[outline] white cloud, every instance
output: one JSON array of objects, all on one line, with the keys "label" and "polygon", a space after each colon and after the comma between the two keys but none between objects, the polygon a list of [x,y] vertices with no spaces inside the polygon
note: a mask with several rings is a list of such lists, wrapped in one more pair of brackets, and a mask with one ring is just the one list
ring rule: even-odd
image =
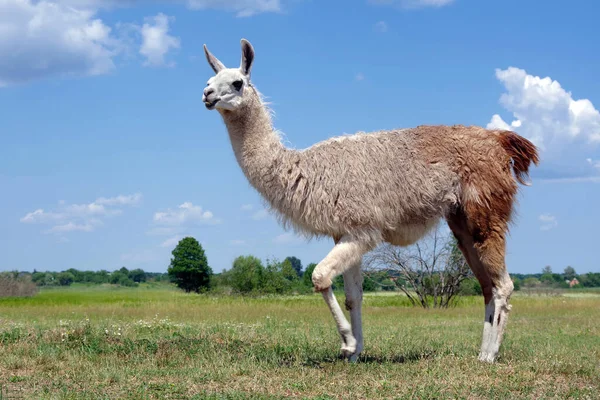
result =
[{"label": "white cloud", "polygon": [[591,158],[587,158],[586,160],[590,166],[591,165],[594,168],[600,171],[600,160],[592,160]]},{"label": "white cloud", "polygon": [[557,227],[558,223],[558,222],[555,216],[548,214],[543,214],[538,217],[539,220],[542,224],[540,228],[543,231],[547,231]]},{"label": "white cloud", "polygon": [[369,0],[369,3],[377,5],[388,5],[411,9],[411,8],[434,7],[440,7],[451,4],[455,0]]},{"label": "white cloud", "polygon": [[248,17],[256,14],[268,12],[280,12],[282,8],[280,0],[187,0],[187,5],[192,9],[201,9],[212,8],[235,12],[238,17]]},{"label": "white cloud", "polygon": [[165,4],[170,4],[177,3],[186,5],[190,9],[196,10],[211,9],[218,9],[230,12],[234,12],[239,17],[246,17],[261,13],[272,12],[280,12],[282,9],[282,0],[157,0],[62,0],[55,0],[61,3],[69,5],[78,8],[83,8],[94,9],[103,8],[108,9],[120,6],[128,6],[145,3],[150,4],[156,4],[157,2]]},{"label": "white cloud", "polygon": [[161,245],[160,246],[164,248],[171,248],[176,246],[182,238],[182,236],[177,235],[175,236],[170,238],[161,243]]},{"label": "white cloud", "polygon": [[486,127],[490,128],[514,130],[533,141],[540,149],[542,161],[540,167],[543,175],[550,179],[576,179],[594,177],[600,172],[585,159],[596,158],[600,137],[600,113],[588,99],[574,99],[572,93],[564,89],[559,82],[548,77],[543,78],[528,74],[525,70],[513,67],[504,70],[496,69],[496,77],[504,85],[506,92],[500,96],[500,103],[512,116],[513,121],[509,124],[496,113]]},{"label": "white cloud", "polygon": [[270,215],[268,211],[269,210],[263,209],[260,210],[255,212],[251,217],[254,220],[262,220],[268,217]]},{"label": "white cloud", "polygon": [[286,232],[277,236],[273,239],[273,243],[278,244],[296,244],[301,243],[301,238],[297,236],[290,232]]},{"label": "white cloud", "polygon": [[111,35],[111,29],[99,19],[94,17],[94,11],[72,8],[62,2],[22,0],[0,0],[0,86],[22,83],[50,76],[59,77],[72,75],[81,76],[106,74],[115,68],[113,59],[119,50],[119,41]]},{"label": "white cloud", "polygon": [[142,36],[142,42],[139,53],[146,57],[145,66],[175,66],[174,62],[168,62],[164,59],[170,50],[180,48],[180,39],[173,36],[169,35],[169,22],[174,17],[169,17],[161,13],[151,18],[139,29]]},{"label": "white cloud", "polygon": [[264,220],[265,219],[271,217],[270,211],[264,208],[261,208],[255,211],[254,212],[255,208],[252,204],[246,204],[241,207],[241,211],[251,212],[250,217],[252,219],[256,221]]},{"label": "white cloud", "polygon": [[192,9],[220,9],[244,17],[267,12],[278,12],[282,10],[281,0],[160,0],[156,1],[144,0],[0,0],[0,87],[31,82],[39,79],[78,76],[95,76],[109,73],[115,69],[117,56],[130,54],[132,48],[139,48],[139,52],[145,59],[145,66],[171,66],[175,63],[164,60],[169,52],[180,47],[180,39],[169,34],[169,17],[163,14],[148,18],[142,26],[133,22],[119,22],[111,26],[97,16],[99,9],[108,14],[113,8],[160,3],[167,5],[180,4]]},{"label": "white cloud", "polygon": [[156,212],[153,219],[156,224],[165,226],[180,227],[190,223],[201,224],[214,224],[219,222],[210,211],[201,209],[202,207],[193,205],[191,202],[185,202],[176,209],[174,210],[169,209],[166,211]]},{"label": "white cloud", "polygon": [[142,194],[135,194],[133,195],[122,195],[111,198],[107,198],[101,197],[91,203],[85,204],[68,204],[61,200],[57,211],[46,211],[43,209],[37,209],[21,218],[19,222],[30,224],[40,224],[53,225],[44,233],[65,233],[78,231],[83,232],[91,232],[103,224],[102,219],[113,216],[120,215],[123,211],[113,206],[126,206],[137,204],[142,198]]},{"label": "white cloud", "polygon": [[78,231],[86,232],[90,232],[94,230],[98,226],[102,223],[98,220],[93,220],[86,223],[80,224],[72,222],[67,223],[62,225],[57,225],[46,231],[46,233],[64,233]]},{"label": "white cloud", "polygon": [[103,205],[109,205],[107,206],[118,205],[136,205],[140,203],[142,199],[141,193],[138,193],[130,195],[120,195],[116,197],[108,198],[104,198],[102,197],[96,200],[95,203]]},{"label": "white cloud", "polygon": [[51,221],[60,219],[61,215],[54,213],[50,213],[46,212],[42,209],[38,209],[29,213],[20,219],[20,222],[25,223],[34,223]]},{"label": "white cloud", "polygon": [[242,246],[246,244],[246,241],[244,240],[231,240],[230,243],[231,245],[238,246]]},{"label": "white cloud", "polygon": [[384,33],[388,31],[388,26],[386,22],[384,21],[378,21],[374,26],[375,31],[382,33]]}]

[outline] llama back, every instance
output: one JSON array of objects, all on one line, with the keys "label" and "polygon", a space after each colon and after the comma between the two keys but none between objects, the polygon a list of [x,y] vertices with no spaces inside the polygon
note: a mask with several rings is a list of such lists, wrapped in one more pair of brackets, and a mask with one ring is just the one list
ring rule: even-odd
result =
[{"label": "llama back", "polygon": [[278,176],[282,178],[280,197],[270,201],[274,209],[279,211],[281,221],[301,232],[311,235],[323,235],[334,236],[341,233],[348,233],[349,227],[355,236],[381,240],[381,235],[395,231],[404,226],[428,225],[431,220],[444,216],[448,210],[459,202],[460,182],[458,175],[442,162],[430,162],[418,152],[418,132],[408,129],[402,130],[359,134],[331,139],[299,152],[289,152],[279,167]]}]

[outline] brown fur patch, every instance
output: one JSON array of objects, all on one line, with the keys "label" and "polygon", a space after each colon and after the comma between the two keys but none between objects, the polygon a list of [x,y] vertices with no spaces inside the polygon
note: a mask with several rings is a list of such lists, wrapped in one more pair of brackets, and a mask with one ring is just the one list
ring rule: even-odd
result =
[{"label": "brown fur patch", "polygon": [[[454,214],[454,219],[463,220],[464,224],[457,220],[450,226],[456,236],[463,236],[463,242],[468,232],[472,239],[472,243],[463,243],[461,248],[468,255],[467,259],[482,285],[496,282],[505,274],[505,237],[512,214],[518,182],[524,183],[523,176],[527,174],[531,162],[538,164],[537,151],[532,143],[513,132],[488,130],[478,127],[467,127],[459,125],[451,127],[439,126],[419,126],[420,148],[430,163],[447,163],[449,167],[459,175],[462,187],[461,202]],[[511,172],[511,161],[515,175]],[[474,264],[481,262],[481,267]],[[473,248],[476,254],[468,249]]]},{"label": "brown fur patch", "polygon": [[503,131],[499,133],[498,138],[501,144],[513,161],[513,168],[517,180],[522,184],[526,184],[523,177],[528,175],[528,170],[532,161],[537,166],[539,162],[539,158],[537,150],[533,143],[512,131]]}]

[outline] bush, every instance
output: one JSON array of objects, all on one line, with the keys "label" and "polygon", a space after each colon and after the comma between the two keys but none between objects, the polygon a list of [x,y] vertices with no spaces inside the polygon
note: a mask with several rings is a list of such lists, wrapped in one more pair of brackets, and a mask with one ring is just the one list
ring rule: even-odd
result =
[{"label": "bush", "polygon": [[128,275],[131,280],[138,283],[143,282],[145,282],[147,279],[146,273],[141,269],[136,269],[129,271]]},{"label": "bush", "polygon": [[62,272],[56,276],[59,284],[62,286],[69,286],[73,283],[75,279],[74,275],[70,272]]},{"label": "bush", "polygon": [[2,272],[0,275],[0,297],[29,297],[37,294],[38,288],[35,283],[31,279],[31,275],[27,274],[20,274],[17,272]]},{"label": "bush", "polygon": [[476,278],[470,278],[465,280],[461,283],[460,290],[460,295],[474,296],[478,295],[482,295],[482,290],[481,286],[479,282]]},{"label": "bush", "polygon": [[522,283],[522,286],[529,288],[537,287],[541,284],[539,280],[533,277],[527,277],[529,278],[525,278]]},{"label": "bush", "polygon": [[224,273],[224,280],[236,291],[240,293],[249,293],[258,289],[262,282],[262,276],[264,272],[264,268],[260,260],[253,256],[250,255],[246,256],[240,256],[235,259],[231,270]]},{"label": "bush", "polygon": [[316,263],[312,263],[307,266],[302,278],[303,282],[305,286],[311,288],[313,287],[312,278],[312,274],[314,270],[317,265]]},{"label": "bush", "polygon": [[264,293],[275,294],[281,294],[289,292],[292,286],[292,282],[286,278],[286,272],[289,272],[287,268],[284,269],[284,263],[281,263],[276,260],[269,260],[262,276],[260,283],[260,291]]}]

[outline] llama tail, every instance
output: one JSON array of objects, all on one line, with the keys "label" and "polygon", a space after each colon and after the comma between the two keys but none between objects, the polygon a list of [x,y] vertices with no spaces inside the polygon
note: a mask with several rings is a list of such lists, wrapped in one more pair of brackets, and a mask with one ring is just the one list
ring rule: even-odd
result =
[{"label": "llama tail", "polygon": [[512,166],[517,180],[520,183],[527,186],[529,185],[524,178],[528,176],[530,165],[532,161],[537,166],[539,162],[539,156],[536,146],[528,140],[514,132],[510,131],[501,131],[498,137],[500,143],[507,153],[511,158],[513,162]]}]

